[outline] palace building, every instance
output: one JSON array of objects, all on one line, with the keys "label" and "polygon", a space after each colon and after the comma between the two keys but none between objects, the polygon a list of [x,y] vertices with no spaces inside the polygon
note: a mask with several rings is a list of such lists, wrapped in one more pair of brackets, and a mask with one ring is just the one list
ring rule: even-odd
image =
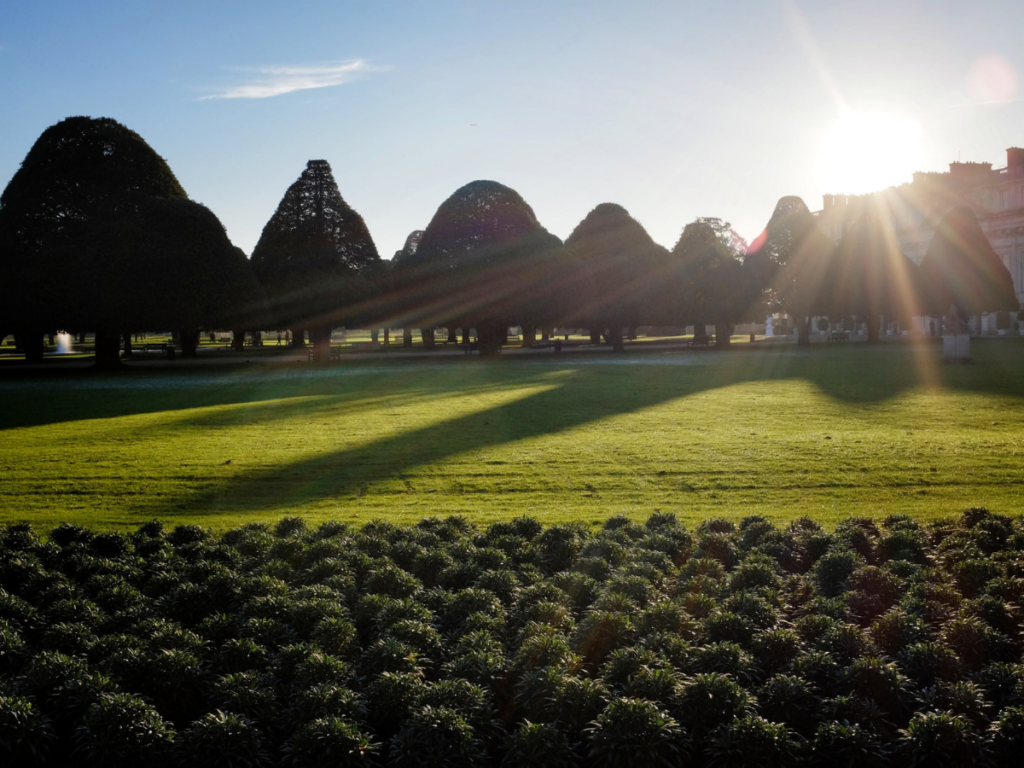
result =
[{"label": "palace building", "polygon": [[[838,243],[848,228],[864,211],[874,208],[889,221],[904,254],[919,265],[927,250],[940,218],[956,205],[965,205],[973,210],[987,238],[1011,274],[1018,300],[1024,305],[1024,149],[1014,147],[1007,150],[1006,168],[994,168],[988,162],[952,162],[948,172],[914,172],[912,182],[877,192],[859,196],[825,195],[822,210],[814,213],[820,229]],[[981,332],[989,330],[987,317]]]}]

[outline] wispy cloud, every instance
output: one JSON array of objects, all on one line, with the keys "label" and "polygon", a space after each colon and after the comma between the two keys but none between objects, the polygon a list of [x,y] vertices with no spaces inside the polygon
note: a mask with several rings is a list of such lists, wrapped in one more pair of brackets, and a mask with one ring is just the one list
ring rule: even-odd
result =
[{"label": "wispy cloud", "polygon": [[381,71],[387,68],[371,65],[361,58],[343,62],[296,66],[270,66],[236,70],[247,75],[246,82],[223,87],[203,96],[199,100],[220,99],[263,99],[298,91],[338,86],[352,81],[370,72]]}]

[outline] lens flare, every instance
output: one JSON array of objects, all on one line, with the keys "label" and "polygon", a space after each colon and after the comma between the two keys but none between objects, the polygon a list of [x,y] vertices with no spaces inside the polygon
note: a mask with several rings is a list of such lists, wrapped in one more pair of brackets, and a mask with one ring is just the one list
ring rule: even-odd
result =
[{"label": "lens flare", "polygon": [[823,192],[839,194],[863,194],[910,181],[913,172],[920,168],[921,127],[913,121],[888,115],[865,113],[850,113],[842,118],[825,137],[819,164],[819,183]]}]

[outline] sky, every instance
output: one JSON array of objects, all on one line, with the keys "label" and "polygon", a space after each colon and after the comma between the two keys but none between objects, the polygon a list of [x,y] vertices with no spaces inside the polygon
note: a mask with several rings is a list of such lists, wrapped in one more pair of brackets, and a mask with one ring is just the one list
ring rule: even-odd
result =
[{"label": "sky", "polygon": [[779,197],[798,194],[815,211],[824,193],[861,193],[910,180],[913,170],[944,170],[956,159],[1005,165],[1005,148],[1024,145],[1024,47],[1020,43],[1020,0],[753,1],[555,0],[332,0],[328,2],[35,0],[0,5],[0,188],[6,185],[42,130],[68,116],[112,117],[140,134],[168,163],[191,198],[214,210],[234,243],[250,254],[282,196],[312,158],[329,160],[343,197],[365,220],[383,258],[390,258],[412,230],[425,228],[439,205],[460,186],[477,179],[492,179],[518,190],[547,229],[564,239],[592,208],[605,201],[623,205],[661,245],[672,247],[685,224],[699,216],[722,217],[750,241],[763,229]]}]

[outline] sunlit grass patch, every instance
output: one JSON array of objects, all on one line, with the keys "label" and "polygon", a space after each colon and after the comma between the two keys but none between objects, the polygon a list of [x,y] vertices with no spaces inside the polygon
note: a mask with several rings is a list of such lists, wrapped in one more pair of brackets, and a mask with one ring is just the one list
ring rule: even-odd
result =
[{"label": "sunlit grass patch", "polygon": [[828,522],[850,515],[882,516],[899,512],[935,518],[975,505],[1006,513],[1020,513],[1024,484],[1024,346],[1017,341],[976,342],[974,365],[942,367],[936,346],[890,345],[808,350],[755,348],[730,353],[678,351],[511,359],[344,363],[327,367],[273,365],[167,373],[134,371],[124,376],[62,376],[0,379],[0,521],[27,520],[44,527],[67,521],[106,527],[130,526],[153,516],[223,528],[298,513],[316,519],[411,521],[427,515],[463,514],[482,522],[529,513],[546,522],[601,519],[618,512],[642,518],[659,508],[691,522],[712,514],[736,518],[755,513],[783,521],[805,514]]}]

